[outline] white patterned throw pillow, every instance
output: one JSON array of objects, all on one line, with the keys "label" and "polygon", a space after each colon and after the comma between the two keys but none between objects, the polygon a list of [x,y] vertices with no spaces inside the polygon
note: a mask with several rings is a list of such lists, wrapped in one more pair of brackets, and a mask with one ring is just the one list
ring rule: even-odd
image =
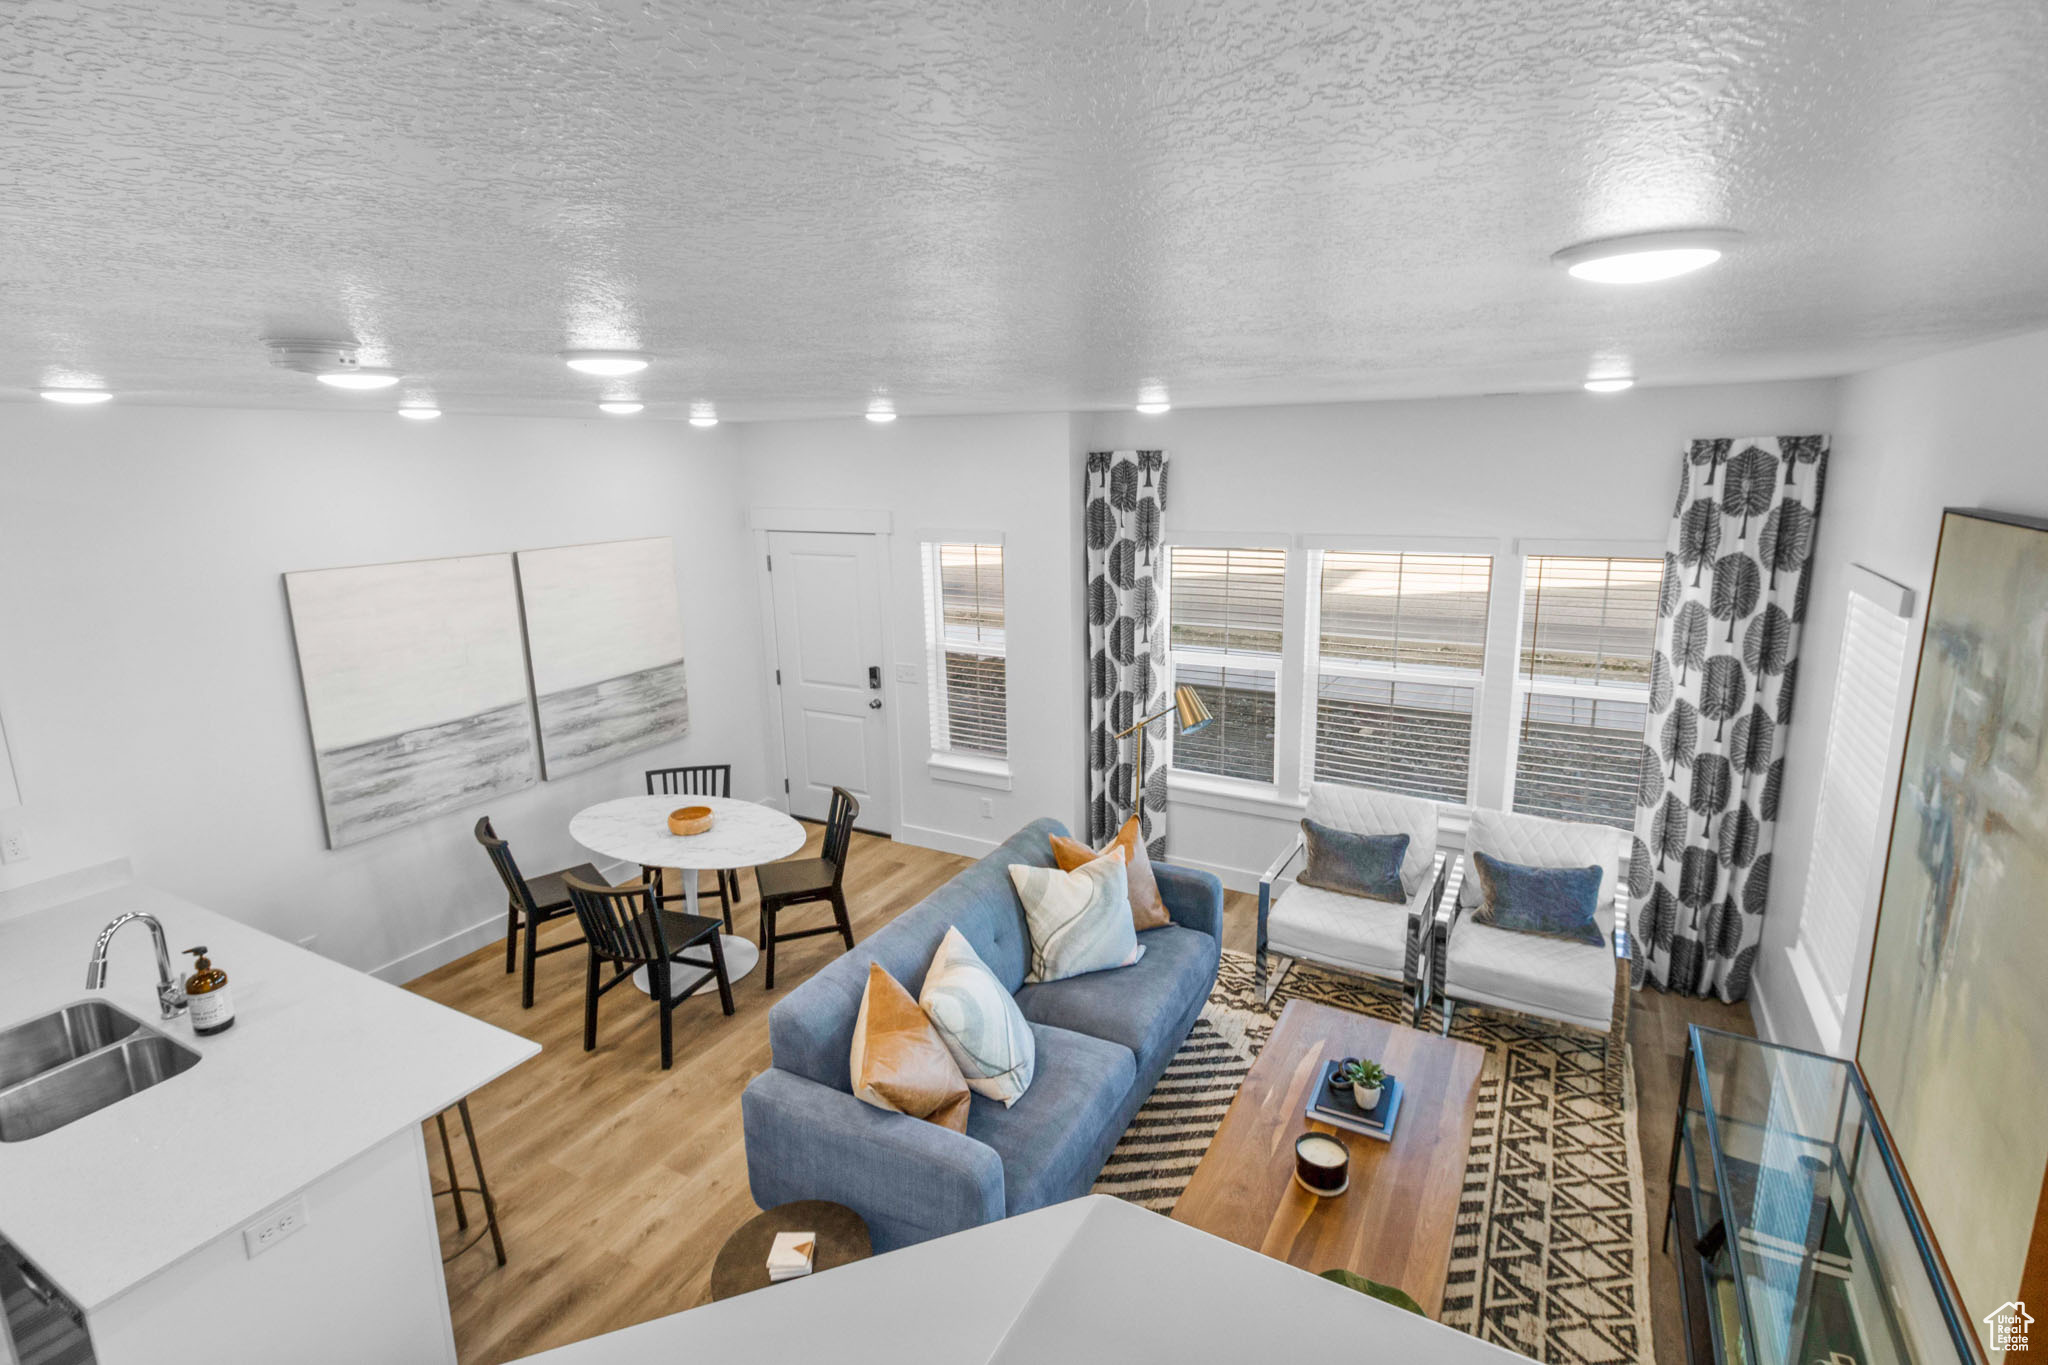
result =
[{"label": "white patterned throw pillow", "polygon": [[957,927],[949,927],[929,966],[918,1001],[961,1070],[971,1090],[1011,1106],[1025,1093],[1033,1078],[1035,1066],[1035,1039],[1013,996],[981,960]]},{"label": "white patterned throw pillow", "polygon": [[1141,955],[1129,906],[1127,872],[1122,847],[1112,847],[1107,853],[1070,872],[1028,865],[1011,865],[1008,869],[1025,911],[1031,942],[1031,960],[1026,982],[1054,981],[1095,971],[1130,965]]}]

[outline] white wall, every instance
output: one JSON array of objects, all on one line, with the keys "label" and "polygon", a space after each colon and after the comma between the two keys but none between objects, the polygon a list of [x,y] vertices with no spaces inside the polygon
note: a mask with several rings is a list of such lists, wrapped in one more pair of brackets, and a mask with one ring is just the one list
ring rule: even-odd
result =
[{"label": "white wall", "polygon": [[[1693,437],[1827,431],[1835,424],[1835,382],[1823,381],[1638,390],[1616,395],[1569,394],[1238,409],[1180,409],[1153,419],[1121,411],[1077,419],[1077,439],[1087,448],[1163,448],[1171,454],[1168,537],[1210,534],[1272,545],[1290,536],[1479,537],[1499,542],[1492,610],[1519,614],[1519,565],[1512,556],[1520,539],[1663,542],[1673,513],[1679,449]],[[1299,816],[1300,755],[1278,754],[1280,802],[1206,801],[1177,790],[1171,809],[1173,858],[1210,868],[1236,889],[1254,889],[1261,870],[1286,846]],[[1508,688],[1490,684],[1479,742],[1478,801],[1498,806],[1512,729]],[[1511,632],[1494,631],[1488,678],[1505,681],[1514,667]],[[1293,631],[1304,625],[1305,574],[1290,572],[1287,622]],[[1292,670],[1282,678],[1280,705],[1298,707],[1303,680]]]},{"label": "white wall", "polygon": [[29,837],[30,859],[0,868],[0,890],[109,858],[129,856],[138,876],[292,941],[318,934],[317,950],[342,962],[402,978],[477,945],[502,921],[503,895],[470,830],[480,810],[457,811],[342,851],[327,851],[280,574],[292,570],[660,535],[675,538],[690,670],[692,734],[684,741],[490,803],[488,812],[532,872],[584,861],[565,831],[570,814],[594,800],[641,790],[640,770],[659,761],[732,761],[737,795],[763,792],[759,678],[716,660],[758,658],[759,618],[747,578],[736,432],[666,423],[445,417],[434,423],[405,423],[385,411],[362,415],[122,407],[80,410],[0,405],[0,701],[24,805],[0,816]]},{"label": "white wall", "polygon": [[[1916,590],[1909,656],[1899,681],[1900,709],[1884,804],[1889,819],[1904,728],[1904,714],[1924,624],[1924,607],[1943,506],[1978,507],[2048,516],[2048,332],[2040,332],[1872,371],[1842,380],[1840,410],[1816,552],[1815,579],[1802,641],[1798,708],[1791,738],[1764,952],[1757,971],[1756,996],[1758,1019],[1781,1041],[1816,1048],[1822,1038],[1786,957],[1797,936],[1799,899],[1805,887],[1827,718],[1846,607],[1845,569],[1856,562]],[[1850,999],[1843,1051],[1854,1050],[1861,986]],[[1852,979],[1860,983],[1866,969],[1870,936],[1867,924]],[[1883,861],[1883,840],[1872,862],[1872,904]]]},{"label": "white wall", "polygon": [[[890,512],[887,601],[893,657],[885,672],[894,728],[900,807],[900,839],[979,856],[1030,820],[1048,814],[1076,827],[1085,791],[1083,686],[1080,603],[1079,468],[1072,455],[1069,420],[1063,413],[1016,416],[904,418],[883,426],[861,419],[751,424],[743,428],[746,501],[751,509],[872,509]],[[964,784],[931,772],[919,532],[937,530],[953,535],[1000,534],[1004,547],[1011,791]],[[897,664],[911,665],[918,682],[896,682]]]}]

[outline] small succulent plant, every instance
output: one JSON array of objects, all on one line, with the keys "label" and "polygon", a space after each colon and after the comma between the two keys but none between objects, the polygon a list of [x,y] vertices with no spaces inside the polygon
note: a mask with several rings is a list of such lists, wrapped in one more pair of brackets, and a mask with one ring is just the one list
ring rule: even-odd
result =
[{"label": "small succulent plant", "polygon": [[1343,1084],[1370,1089],[1380,1086],[1384,1079],[1384,1069],[1378,1062],[1368,1059],[1348,1059],[1338,1073],[1338,1078]]}]

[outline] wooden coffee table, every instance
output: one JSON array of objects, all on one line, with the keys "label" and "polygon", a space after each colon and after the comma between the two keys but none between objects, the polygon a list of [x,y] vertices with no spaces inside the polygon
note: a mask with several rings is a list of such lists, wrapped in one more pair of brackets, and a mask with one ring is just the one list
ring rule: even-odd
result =
[{"label": "wooden coffee table", "polygon": [[[1340,1267],[1405,1291],[1433,1318],[1440,1312],[1474,1119],[1483,1048],[1327,1006],[1298,1000],[1288,1003],[1173,1213],[1174,1219],[1314,1273]],[[1402,1082],[1405,1094],[1393,1137],[1385,1142],[1305,1119],[1310,1090],[1320,1083],[1323,1062],[1349,1056],[1375,1058]],[[1329,1199],[1310,1195],[1293,1179],[1295,1140],[1306,1131],[1327,1132],[1351,1151],[1349,1189]]]}]

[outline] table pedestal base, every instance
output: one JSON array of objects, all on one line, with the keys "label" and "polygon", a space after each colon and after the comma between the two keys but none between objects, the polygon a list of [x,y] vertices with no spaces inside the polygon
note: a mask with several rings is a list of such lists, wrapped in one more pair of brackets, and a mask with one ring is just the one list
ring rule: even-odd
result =
[{"label": "table pedestal base", "polygon": [[[688,950],[671,967],[671,994],[679,996],[700,979],[707,982],[706,995],[715,999],[715,990],[709,981],[710,959],[708,948],[701,947]],[[755,969],[761,956],[758,946],[751,941],[731,934],[720,934],[729,982],[735,985]],[[642,965],[633,975],[633,984],[644,994],[652,995],[648,969]],[[692,971],[692,967],[702,968],[702,974]]]}]

